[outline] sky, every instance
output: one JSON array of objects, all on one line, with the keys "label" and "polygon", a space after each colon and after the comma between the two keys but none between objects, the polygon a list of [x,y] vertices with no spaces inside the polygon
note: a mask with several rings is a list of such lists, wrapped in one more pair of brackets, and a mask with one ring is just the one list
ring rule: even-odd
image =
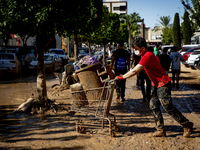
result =
[{"label": "sky", "polygon": [[[184,13],[184,8],[181,2],[181,0],[127,0],[127,4],[128,7],[127,8],[128,14],[130,14],[134,12],[138,13],[142,20],[143,19],[146,26],[152,28],[157,25],[160,25],[159,21],[160,19],[160,17],[166,16],[170,16],[171,18],[170,24],[172,24],[174,20],[175,13],[179,13],[180,22],[182,17]],[[105,1],[121,1],[121,0],[104,0]],[[123,1],[126,1],[126,0],[122,0]]]}]

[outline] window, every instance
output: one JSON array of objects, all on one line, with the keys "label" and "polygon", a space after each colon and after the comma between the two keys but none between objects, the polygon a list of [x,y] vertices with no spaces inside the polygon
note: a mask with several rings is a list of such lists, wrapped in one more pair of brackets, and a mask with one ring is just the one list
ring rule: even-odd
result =
[{"label": "window", "polygon": [[120,10],[120,7],[115,7],[112,9],[116,10]]},{"label": "window", "polygon": [[157,39],[161,39],[161,35],[156,35],[156,39],[159,40]]},{"label": "window", "polygon": [[151,35],[151,40],[155,40],[155,38],[156,40],[155,35]]},{"label": "window", "polygon": [[120,11],[126,11],[127,7],[125,6],[120,6]]}]

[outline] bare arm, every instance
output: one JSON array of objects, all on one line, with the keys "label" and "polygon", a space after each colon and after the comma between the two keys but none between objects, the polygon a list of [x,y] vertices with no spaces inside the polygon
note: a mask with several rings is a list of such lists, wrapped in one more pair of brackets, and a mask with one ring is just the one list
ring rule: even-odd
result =
[{"label": "bare arm", "polygon": [[126,79],[131,77],[137,74],[143,69],[146,67],[139,64],[137,64],[134,68],[125,74],[123,75],[123,79]]}]

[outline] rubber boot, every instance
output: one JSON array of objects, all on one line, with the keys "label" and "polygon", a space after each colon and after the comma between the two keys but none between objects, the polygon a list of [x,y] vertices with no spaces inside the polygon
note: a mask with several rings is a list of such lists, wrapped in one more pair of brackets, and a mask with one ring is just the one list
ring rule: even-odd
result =
[{"label": "rubber boot", "polygon": [[191,134],[193,127],[193,122],[188,122],[184,127],[183,125],[184,134],[183,132],[183,137],[189,137]]},{"label": "rubber boot", "polygon": [[152,135],[151,133],[151,137],[166,137],[166,133],[165,129],[157,129],[157,131],[155,131]]}]

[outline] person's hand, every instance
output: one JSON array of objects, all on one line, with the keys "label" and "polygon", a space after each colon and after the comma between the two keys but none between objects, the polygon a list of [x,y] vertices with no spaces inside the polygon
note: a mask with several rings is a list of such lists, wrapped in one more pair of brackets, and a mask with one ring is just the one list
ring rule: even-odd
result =
[{"label": "person's hand", "polygon": [[123,80],[123,76],[116,76],[115,79],[119,80]]}]

